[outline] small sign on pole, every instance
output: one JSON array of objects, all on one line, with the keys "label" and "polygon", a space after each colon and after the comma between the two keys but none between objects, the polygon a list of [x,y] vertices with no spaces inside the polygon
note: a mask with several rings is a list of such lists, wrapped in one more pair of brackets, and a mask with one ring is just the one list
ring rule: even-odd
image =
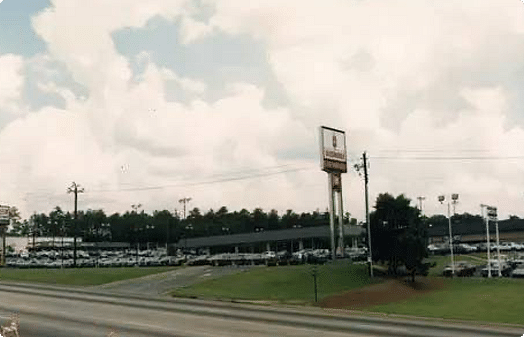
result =
[{"label": "small sign on pole", "polygon": [[0,225],[8,225],[9,223],[9,215],[10,207],[8,206],[0,206]]},{"label": "small sign on pole", "polygon": [[494,220],[497,218],[497,209],[496,207],[488,206],[487,209],[487,214],[488,218],[493,221]]}]

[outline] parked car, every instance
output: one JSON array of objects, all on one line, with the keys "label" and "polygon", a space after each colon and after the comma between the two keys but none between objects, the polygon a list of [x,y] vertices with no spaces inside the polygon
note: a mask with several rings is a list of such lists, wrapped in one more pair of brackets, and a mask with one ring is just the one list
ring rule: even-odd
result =
[{"label": "parked car", "polygon": [[[502,276],[507,277],[511,276],[512,269],[510,265],[506,262],[502,262],[501,265],[501,272]],[[491,264],[491,276],[498,276],[499,274],[499,266],[498,261],[492,261]],[[482,269],[481,274],[484,277],[488,277],[489,272],[487,266]]]},{"label": "parked car", "polygon": [[524,278],[524,265],[519,265],[516,269],[512,271],[511,276],[513,278]]}]

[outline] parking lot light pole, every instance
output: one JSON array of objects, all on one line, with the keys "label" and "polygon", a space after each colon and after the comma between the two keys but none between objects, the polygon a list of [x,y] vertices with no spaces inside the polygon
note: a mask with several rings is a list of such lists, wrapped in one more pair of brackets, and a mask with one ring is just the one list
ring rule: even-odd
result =
[{"label": "parking lot light pole", "polygon": [[498,276],[501,277],[502,275],[501,269],[502,267],[500,257],[500,250],[498,225],[497,212],[497,208],[492,206],[488,206],[486,207],[487,211],[487,216],[488,220],[495,221],[496,227],[496,242],[498,261]]},{"label": "parking lot light pole", "polygon": [[488,267],[487,265],[488,271],[488,278],[491,278],[491,270],[490,251],[490,243],[489,224],[489,219],[488,217],[484,215],[484,208],[490,206],[483,204],[481,204],[482,217],[484,218],[486,226],[487,249],[487,253]]},{"label": "parking lot light pole", "polygon": [[501,274],[502,267],[501,262],[500,251],[499,232],[498,223],[498,219],[495,219],[496,231],[497,252],[498,260],[498,276],[501,277],[502,277],[502,272]]},{"label": "parking lot light pole", "polygon": [[[453,240],[451,224],[450,205],[450,201],[448,201],[447,204],[448,226],[449,224],[449,240],[451,256],[451,263],[452,273],[451,277],[454,277],[455,273],[454,259],[453,244]],[[439,202],[442,204],[445,200],[445,196],[442,195],[438,197]],[[458,199],[458,194],[453,194],[452,198],[455,203]]]}]

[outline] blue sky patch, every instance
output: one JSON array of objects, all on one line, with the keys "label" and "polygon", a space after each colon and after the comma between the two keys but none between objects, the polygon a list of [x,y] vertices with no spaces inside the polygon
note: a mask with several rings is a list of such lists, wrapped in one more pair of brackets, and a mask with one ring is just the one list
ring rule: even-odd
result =
[{"label": "blue sky patch", "polygon": [[129,59],[136,79],[145,68],[143,62],[137,55],[144,51],[148,53],[152,62],[162,67],[168,68],[180,76],[194,79],[207,83],[208,90],[203,98],[210,101],[223,97],[228,84],[238,82],[250,83],[266,89],[266,98],[264,103],[278,106],[285,104],[286,100],[267,60],[266,51],[263,44],[247,36],[240,35],[232,36],[221,33],[215,33],[210,37],[201,39],[187,45],[181,44],[179,35],[180,31],[179,22],[170,22],[158,16],[149,21],[144,28],[137,29],[127,28],[113,33],[113,38],[117,51]]},{"label": "blue sky patch", "polygon": [[18,54],[26,57],[30,57],[40,52],[44,52],[46,48],[45,42],[35,33],[31,24],[31,17],[37,13],[50,6],[50,0],[4,0],[0,5],[0,54],[5,54],[9,53]]}]

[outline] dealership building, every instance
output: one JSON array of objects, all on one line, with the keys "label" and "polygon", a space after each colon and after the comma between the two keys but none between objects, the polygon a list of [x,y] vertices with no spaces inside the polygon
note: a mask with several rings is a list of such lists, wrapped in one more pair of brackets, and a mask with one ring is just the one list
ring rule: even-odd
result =
[{"label": "dealership building", "polygon": [[[264,231],[249,233],[214,236],[191,238],[182,238],[175,245],[177,249],[188,250],[205,251],[212,254],[226,252],[239,252],[251,253],[269,251],[278,251],[285,250],[292,252],[308,248],[317,249],[322,248],[329,249],[331,233],[329,226],[317,226],[313,227],[304,227],[280,230]],[[356,247],[365,230],[362,226],[354,226],[344,225],[344,242],[346,247]]]}]

